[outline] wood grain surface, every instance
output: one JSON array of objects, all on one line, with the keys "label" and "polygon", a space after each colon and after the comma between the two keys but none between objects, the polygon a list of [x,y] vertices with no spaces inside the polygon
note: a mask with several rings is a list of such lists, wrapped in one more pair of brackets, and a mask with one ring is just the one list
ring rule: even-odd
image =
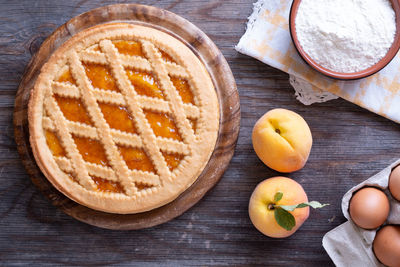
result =
[{"label": "wood grain surface", "polygon": [[[252,11],[252,0],[153,0],[137,2],[167,9],[189,20],[205,32],[216,44],[227,59],[235,77],[240,95],[242,120],[239,138],[234,158],[221,180],[198,204],[176,219],[156,227],[137,231],[116,231],[100,229],[77,221],[51,205],[32,183],[21,162],[13,138],[12,115],[16,91],[27,63],[47,36],[70,18],[94,8],[116,2],[95,0],[87,1],[12,1],[0,0],[0,225],[0,264],[5,266],[29,264],[37,266],[78,265],[154,266],[211,265],[315,266],[334,266],[321,246],[322,235],[345,221],[340,209],[341,198],[348,189],[379,171],[399,157],[400,145],[400,126],[343,100],[337,100],[305,107],[296,100],[286,74],[236,52],[234,46],[244,32],[246,19]],[[310,158],[304,169],[289,175],[302,184],[311,199],[332,204],[324,209],[311,211],[310,217],[296,234],[286,239],[270,239],[259,233],[252,225],[247,214],[248,199],[256,184],[264,179],[279,174],[265,167],[253,151],[250,138],[252,127],[258,118],[267,111],[277,107],[283,107],[296,111],[306,119],[313,133],[314,143]]]},{"label": "wood grain surface", "polygon": [[[55,206],[74,218],[92,225],[108,229],[121,230],[134,230],[152,227],[168,221],[180,215],[199,201],[220,179],[227,167],[233,155],[239,132],[240,122],[240,109],[239,98],[234,78],[227,62],[215,44],[198,28],[190,22],[171,12],[151,6],[132,4],[115,4],[97,8],[73,18],[55,30],[43,43],[26,68],[17,91],[14,110],[14,136],[21,159],[32,181],[38,188],[51,202]],[[56,50],[61,45],[74,35],[90,27],[105,23],[111,23],[123,20],[128,23],[148,26],[166,32],[185,43],[202,61],[208,70],[211,77],[219,100],[220,116],[218,136],[213,153],[201,174],[193,185],[172,202],[159,208],[146,212],[135,214],[113,214],[94,210],[74,202],[60,192],[47,180],[36,163],[30,146],[28,116],[28,107],[29,97],[38,77],[42,66]]]}]

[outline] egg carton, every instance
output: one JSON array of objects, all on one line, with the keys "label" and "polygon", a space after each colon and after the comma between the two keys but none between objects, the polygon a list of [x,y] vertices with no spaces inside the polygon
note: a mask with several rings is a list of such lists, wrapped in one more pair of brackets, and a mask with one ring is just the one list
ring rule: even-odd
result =
[{"label": "egg carton", "polygon": [[388,197],[390,202],[390,214],[385,224],[400,224],[400,202],[394,199],[391,195],[388,189],[389,177],[393,168],[400,164],[400,160],[397,161],[370,178],[349,190],[342,198],[342,213],[349,220],[325,234],[322,241],[323,246],[336,266],[363,266],[367,267],[384,266],[375,258],[372,248],[374,238],[378,229],[368,230],[358,227],[351,219],[349,212],[349,202],[354,192],[366,186],[372,186],[382,189]]}]

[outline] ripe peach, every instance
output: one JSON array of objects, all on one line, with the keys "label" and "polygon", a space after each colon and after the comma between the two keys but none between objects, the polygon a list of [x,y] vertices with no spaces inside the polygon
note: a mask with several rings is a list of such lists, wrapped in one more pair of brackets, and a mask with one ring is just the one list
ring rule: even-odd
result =
[{"label": "ripe peach", "polygon": [[[298,208],[290,212],[295,217],[295,226],[289,231],[285,229],[277,223],[274,213],[274,209],[273,205],[296,205],[301,203],[308,202],[307,196],[301,185],[292,179],[284,177],[274,177],[265,180],[257,185],[250,199],[249,206],[249,216],[254,226],[261,232],[269,237],[278,238],[288,237],[298,230],[299,228],[309,216],[309,207]],[[275,203],[275,195],[280,191],[283,195],[282,199]]]},{"label": "ripe peach", "polygon": [[303,168],[309,156],[312,145],[312,137],[310,129],[305,120],[298,114],[289,110],[283,109],[273,109],[265,114],[258,120],[253,129],[252,140],[254,149],[259,158],[269,167],[280,172],[292,172]]}]

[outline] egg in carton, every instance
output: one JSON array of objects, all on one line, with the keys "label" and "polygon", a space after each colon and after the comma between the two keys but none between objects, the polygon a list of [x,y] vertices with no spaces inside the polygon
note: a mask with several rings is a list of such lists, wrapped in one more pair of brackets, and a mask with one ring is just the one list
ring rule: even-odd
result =
[{"label": "egg in carton", "polygon": [[400,160],[398,160],[380,172],[363,182],[350,189],[342,198],[342,213],[349,220],[324,235],[322,244],[336,266],[363,266],[367,267],[384,266],[376,258],[373,251],[373,242],[377,232],[380,228],[369,230],[364,229],[359,227],[353,222],[349,213],[349,204],[353,194],[360,189],[366,187],[374,187],[382,189],[390,201],[390,212],[387,220],[384,225],[391,224],[400,225],[400,202],[393,198],[388,188],[390,175],[393,169],[399,165],[400,165]]}]

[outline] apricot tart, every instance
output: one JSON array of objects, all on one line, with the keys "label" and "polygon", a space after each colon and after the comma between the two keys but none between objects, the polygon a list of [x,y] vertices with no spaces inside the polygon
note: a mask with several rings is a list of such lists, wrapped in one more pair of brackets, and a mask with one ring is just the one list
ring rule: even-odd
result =
[{"label": "apricot tart", "polygon": [[149,27],[120,23],[99,25],[76,34],[55,51],[48,61],[42,68],[31,95],[28,108],[30,137],[33,154],[40,168],[49,181],[60,191],[71,199],[90,208],[106,212],[123,214],[143,212],[156,208],[174,200],[197,179],[206,165],[214,149],[218,134],[219,120],[218,100],[210,76],[202,63],[186,45],[170,35]]}]

